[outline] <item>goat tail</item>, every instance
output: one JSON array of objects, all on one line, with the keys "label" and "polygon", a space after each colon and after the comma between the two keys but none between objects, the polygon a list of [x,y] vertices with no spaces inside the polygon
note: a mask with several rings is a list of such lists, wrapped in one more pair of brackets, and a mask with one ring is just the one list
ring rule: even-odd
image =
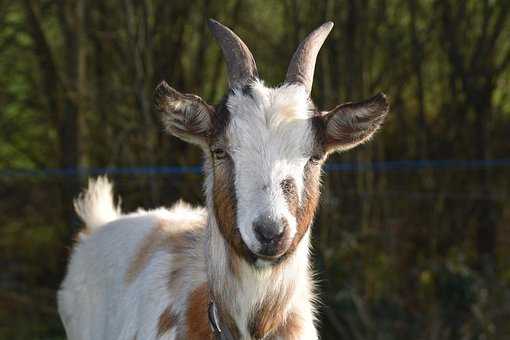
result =
[{"label": "goat tail", "polygon": [[120,203],[115,206],[113,195],[113,186],[107,177],[101,177],[101,176],[94,179],[89,179],[88,186],[74,201],[74,209],[78,215],[86,225],[87,231],[91,232],[105,224],[114,220],[118,219],[121,215]]}]

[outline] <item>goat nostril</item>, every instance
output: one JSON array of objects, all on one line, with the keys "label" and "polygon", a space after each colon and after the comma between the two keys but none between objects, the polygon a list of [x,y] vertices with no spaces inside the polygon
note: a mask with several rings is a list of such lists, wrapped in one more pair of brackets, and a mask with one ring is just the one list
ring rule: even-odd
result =
[{"label": "goat nostril", "polygon": [[278,241],[284,236],[284,231],[283,224],[277,222],[272,220],[266,219],[261,219],[257,221],[253,225],[256,238],[262,243],[269,243]]},{"label": "goat nostril", "polygon": [[267,228],[258,228],[256,231],[258,235],[259,240],[262,241],[268,242],[273,240],[278,237],[278,233],[274,232],[271,230]]}]

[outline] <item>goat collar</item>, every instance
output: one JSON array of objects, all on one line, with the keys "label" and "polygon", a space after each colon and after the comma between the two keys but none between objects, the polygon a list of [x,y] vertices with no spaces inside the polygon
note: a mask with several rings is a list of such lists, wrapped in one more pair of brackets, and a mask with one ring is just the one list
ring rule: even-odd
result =
[{"label": "goat collar", "polygon": [[221,323],[221,319],[219,315],[218,309],[216,305],[212,299],[209,301],[208,314],[209,324],[216,340],[234,340],[232,334],[226,325]]}]

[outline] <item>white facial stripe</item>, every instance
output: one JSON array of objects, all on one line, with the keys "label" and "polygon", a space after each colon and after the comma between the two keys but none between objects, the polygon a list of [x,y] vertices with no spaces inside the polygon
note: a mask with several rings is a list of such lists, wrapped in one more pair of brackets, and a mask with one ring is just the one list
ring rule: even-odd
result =
[{"label": "white facial stripe", "polygon": [[303,172],[313,145],[313,133],[309,118],[311,114],[310,105],[303,87],[295,85],[272,89],[266,87],[260,82],[255,82],[252,86],[250,93],[244,94],[239,91],[230,96],[227,103],[231,118],[226,135],[235,167],[235,182],[237,202],[237,222],[243,240],[252,251],[258,252],[261,246],[255,236],[252,225],[255,219],[261,215],[268,215],[276,220],[283,218],[287,221],[289,229],[289,237],[293,238],[296,232],[296,219],[290,211],[281,187],[282,181],[289,178],[294,180],[299,200],[301,203],[304,189]]}]

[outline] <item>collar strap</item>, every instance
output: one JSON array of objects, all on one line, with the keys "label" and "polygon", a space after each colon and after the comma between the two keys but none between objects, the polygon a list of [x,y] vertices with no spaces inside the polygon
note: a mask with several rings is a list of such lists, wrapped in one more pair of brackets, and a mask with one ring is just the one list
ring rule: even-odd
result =
[{"label": "collar strap", "polygon": [[208,314],[209,324],[216,340],[234,340],[228,328],[227,327],[221,328],[221,322],[218,311],[216,305],[213,300],[210,300],[208,310]]}]

